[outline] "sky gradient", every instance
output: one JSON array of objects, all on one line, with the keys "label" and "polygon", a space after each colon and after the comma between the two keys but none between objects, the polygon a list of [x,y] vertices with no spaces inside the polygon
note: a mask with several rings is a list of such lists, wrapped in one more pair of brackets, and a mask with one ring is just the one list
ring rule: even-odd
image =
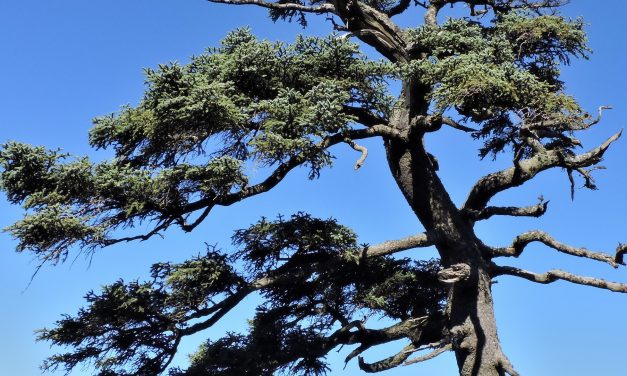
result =
[{"label": "sky gradient", "polygon": [[[332,27],[321,18],[312,17],[310,28],[303,30],[296,24],[272,23],[262,9],[209,4],[202,0],[55,0],[25,0],[0,2],[0,142],[16,140],[63,150],[76,155],[86,154],[98,161],[111,155],[108,151],[90,151],[86,137],[93,117],[114,112],[126,103],[136,104],[143,92],[142,68],[172,61],[188,62],[188,57],[216,45],[225,34],[236,27],[249,26],[261,38],[290,41],[299,33],[325,35]],[[52,352],[47,343],[35,343],[34,330],[53,324],[63,313],[73,314],[83,303],[83,294],[119,279],[145,278],[152,262],[181,261],[204,251],[205,242],[228,250],[233,230],[246,227],[262,216],[288,215],[302,210],[323,218],[332,217],[353,228],[365,244],[408,236],[422,230],[389,175],[380,141],[365,142],[371,152],[363,168],[356,173],[351,168],[358,156],[347,147],[336,146],[337,163],[314,182],[306,179],[306,169],[293,172],[274,190],[228,208],[218,208],[191,235],[169,230],[164,239],[112,246],[88,257],[74,253],[64,265],[42,268],[29,286],[30,279],[37,265],[28,254],[14,253],[16,243],[4,232],[0,236],[0,375],[33,376],[40,374],[38,367]],[[561,282],[546,286],[504,277],[494,287],[496,315],[504,350],[522,375],[621,376],[627,375],[624,353],[627,343],[627,296]],[[568,178],[559,170],[543,173],[531,183],[496,196],[495,205],[529,205],[541,194],[550,201],[549,210],[541,219],[493,219],[477,226],[478,235],[489,245],[508,245],[517,234],[539,227],[564,243],[612,253],[619,241],[627,242],[627,141],[624,137],[607,152],[603,169],[596,174],[599,191],[577,190],[575,201],[570,200]],[[591,148],[626,125],[627,111],[625,66],[627,59],[627,2],[619,0],[604,1],[574,0],[564,10],[569,17],[584,16],[593,52],[590,61],[579,60],[563,71],[568,90],[592,113],[599,105],[613,105],[601,124],[581,136],[585,148]],[[441,176],[456,203],[462,202],[473,183],[481,176],[510,164],[508,155],[493,162],[476,158],[479,144],[466,135],[447,129],[427,139],[429,149],[439,160]],[[540,272],[555,268],[627,283],[627,268],[612,270],[606,265],[559,255],[544,247],[533,246],[519,259],[507,263]],[[393,369],[384,375],[455,375],[457,371],[452,353],[427,363]],[[254,298],[228,316],[207,335],[218,335],[225,330],[243,330],[253,311]],[[356,361],[344,368],[340,361],[350,350],[331,355],[333,375],[358,375]],[[6,203],[0,198],[0,227],[6,227],[22,216],[20,209]],[[185,365],[187,356],[208,333],[186,340],[175,363]],[[379,348],[365,354],[368,362],[389,356],[394,349]],[[423,258],[434,256],[433,250],[415,250],[402,255]],[[72,375],[90,375],[89,368],[76,370]],[[403,25],[413,20],[404,16]]]}]

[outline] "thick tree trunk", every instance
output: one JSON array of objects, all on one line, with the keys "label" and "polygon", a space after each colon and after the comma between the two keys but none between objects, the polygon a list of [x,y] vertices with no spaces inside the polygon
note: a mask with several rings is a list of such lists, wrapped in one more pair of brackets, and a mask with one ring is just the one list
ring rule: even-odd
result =
[{"label": "thick tree trunk", "polygon": [[[451,284],[446,310],[450,338],[457,359],[461,376],[501,376],[507,373],[515,374],[501,349],[497,334],[491,289],[491,280],[487,270],[489,260],[485,260],[482,254],[481,243],[476,237],[470,223],[461,214],[450,198],[436,172],[437,168],[431,156],[426,151],[423,145],[422,134],[410,134],[411,141],[407,143],[391,140],[386,141],[386,150],[390,169],[401,191],[425,229],[436,233],[436,245],[444,268],[449,268],[455,265],[467,265],[468,274],[458,281]],[[397,130],[405,131],[409,129],[409,111],[397,109],[391,119],[392,124]]]}]

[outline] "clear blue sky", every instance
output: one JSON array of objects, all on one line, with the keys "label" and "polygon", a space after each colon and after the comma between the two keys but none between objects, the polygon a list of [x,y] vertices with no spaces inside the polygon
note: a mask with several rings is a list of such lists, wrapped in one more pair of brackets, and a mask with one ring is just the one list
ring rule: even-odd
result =
[{"label": "clear blue sky", "polygon": [[[188,57],[216,44],[230,29],[248,24],[262,38],[292,40],[299,32],[325,34],[330,26],[319,20],[303,31],[296,24],[272,23],[260,9],[212,5],[200,0],[55,0],[1,1],[0,7],[0,141],[11,139],[63,149],[77,155],[87,154],[99,160],[109,153],[89,151],[86,134],[92,117],[116,111],[122,104],[138,102],[143,90],[142,68],[174,60],[185,62]],[[375,141],[368,144],[371,153],[365,165],[357,174],[351,169],[357,155],[340,146],[336,165],[316,181],[307,181],[305,171],[294,172],[274,191],[228,208],[217,208],[203,225],[189,236],[170,230],[164,239],[103,249],[90,260],[80,256],[63,265],[44,268],[26,289],[36,265],[30,255],[14,253],[15,242],[6,234],[0,234],[0,375],[38,376],[38,364],[51,353],[47,343],[35,343],[33,330],[50,325],[64,313],[75,313],[85,292],[122,277],[128,280],[145,276],[151,263],[168,260],[180,261],[204,249],[203,241],[228,248],[231,231],[247,226],[263,215],[290,214],[303,209],[319,217],[333,217],[356,230],[362,242],[374,243],[413,234],[421,228],[404,203],[387,170],[381,146]],[[627,346],[627,296],[564,283],[542,286],[502,277],[494,288],[500,336],[507,354],[522,375],[619,376],[627,375],[624,353]],[[496,204],[529,205],[541,194],[551,201],[548,213],[541,219],[493,220],[478,227],[479,235],[490,245],[507,245],[517,233],[542,227],[559,240],[575,245],[612,252],[619,241],[627,242],[627,173],[627,139],[620,140],[606,155],[606,169],[597,173],[598,192],[579,190],[571,203],[567,178],[560,170],[543,174],[532,183],[497,197]],[[591,147],[624,126],[627,120],[625,63],[627,59],[627,2],[574,0],[565,13],[586,18],[593,53],[591,61],[578,61],[563,74],[570,92],[592,112],[600,105],[614,105],[603,123],[583,137],[584,146]],[[493,163],[476,159],[477,144],[464,135],[447,130],[427,141],[432,152],[440,159],[441,175],[456,202],[463,200],[473,181],[505,164],[508,158]],[[627,282],[627,269],[611,270],[608,266],[562,256],[537,245],[513,263],[538,272],[557,267],[573,272]],[[431,362],[392,370],[386,375],[456,375],[453,355],[445,355]],[[227,329],[242,330],[253,308],[249,303],[227,317],[213,333]],[[0,199],[0,226],[5,227],[21,217],[21,211]],[[343,370],[339,361],[344,353],[333,355],[334,375],[359,375],[355,363]],[[185,343],[181,352],[191,351],[203,337],[196,337]],[[390,355],[383,350],[366,354],[370,361]],[[428,257],[433,251],[416,251],[416,257]],[[89,375],[89,369],[78,370],[73,375]],[[182,354],[175,362],[185,365],[186,357]]]}]

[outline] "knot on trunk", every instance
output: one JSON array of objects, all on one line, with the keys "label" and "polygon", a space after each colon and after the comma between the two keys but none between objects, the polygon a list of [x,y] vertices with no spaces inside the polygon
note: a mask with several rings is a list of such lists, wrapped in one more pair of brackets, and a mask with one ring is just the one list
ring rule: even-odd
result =
[{"label": "knot on trunk", "polygon": [[468,264],[460,263],[451,266],[438,272],[438,279],[441,283],[448,284],[452,284],[460,281],[465,280],[470,276],[471,270],[470,266]]}]

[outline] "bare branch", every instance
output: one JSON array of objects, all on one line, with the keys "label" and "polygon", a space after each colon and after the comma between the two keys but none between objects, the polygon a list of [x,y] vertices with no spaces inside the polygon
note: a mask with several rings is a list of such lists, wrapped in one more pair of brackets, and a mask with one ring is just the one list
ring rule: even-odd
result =
[{"label": "bare branch", "polygon": [[388,15],[370,6],[363,2],[346,0],[337,0],[335,3],[335,12],[342,20],[345,24],[347,29],[362,41],[373,47],[384,56],[393,62],[406,62],[408,58],[405,51],[406,43],[401,30],[390,18]]},{"label": "bare branch", "polygon": [[426,11],[424,18],[424,21],[425,25],[436,26],[437,24],[437,16],[440,10],[445,4],[447,2],[437,1],[430,1],[430,4],[427,6]]},{"label": "bare branch", "polygon": [[490,206],[478,211],[467,210],[465,213],[468,217],[474,221],[486,220],[495,215],[517,216],[519,217],[523,216],[530,217],[539,217],[545,214],[548,207],[549,201],[542,201],[535,205],[523,207],[498,207]]},{"label": "bare branch", "polygon": [[388,11],[387,10],[387,15],[390,17],[403,13],[410,6],[411,2],[411,0],[400,0],[398,4],[397,4]]},{"label": "bare branch", "polygon": [[168,219],[163,221],[152,230],[145,234],[134,236],[118,238],[111,238],[107,239],[103,242],[103,246],[108,246],[122,242],[128,242],[137,240],[144,241],[148,240],[155,235],[160,235],[161,231],[167,229],[174,220],[172,219]]},{"label": "bare branch", "polygon": [[[361,107],[356,107],[345,105],[343,107],[344,112],[355,117],[359,123],[365,126],[369,127],[377,125],[386,123],[385,119],[366,109]],[[349,37],[353,34],[349,33],[344,35],[340,37]]]},{"label": "bare branch", "polygon": [[409,344],[403,348],[400,352],[392,356],[374,363],[366,363],[361,355],[358,359],[359,368],[367,373],[373,373],[385,371],[400,365],[408,358],[415,348],[414,344]]},{"label": "bare branch", "polygon": [[403,365],[409,365],[430,360],[452,349],[452,345],[449,343],[445,344],[445,345],[435,349],[435,350],[427,354],[408,360],[403,363]]},{"label": "bare branch", "polygon": [[362,258],[368,258],[388,255],[414,248],[427,247],[434,245],[437,239],[435,233],[431,232],[422,233],[401,239],[388,241],[374,245],[369,245],[364,248],[362,254]]},{"label": "bare branch", "polygon": [[296,3],[286,2],[274,2],[259,0],[208,0],[209,2],[233,5],[254,5],[273,10],[282,10],[295,11],[320,14],[323,13],[335,13],[335,8],[330,2],[315,6],[308,6]]},{"label": "bare branch", "polygon": [[534,177],[540,172],[555,167],[562,167],[568,169],[575,169],[592,166],[600,162],[603,155],[610,145],[618,139],[622,135],[622,130],[609,138],[599,146],[585,153],[572,156],[565,155],[558,150],[549,150],[537,154],[531,158],[519,161],[511,168],[490,174],[480,179],[473,187],[465,203],[462,207],[463,210],[480,210],[484,208],[492,197],[498,193],[507,189],[521,185]]},{"label": "bare branch", "polygon": [[354,358],[368,349],[374,346],[390,342],[404,338],[412,338],[424,341],[428,341],[434,337],[433,333],[441,334],[444,327],[443,321],[429,316],[415,318],[411,318],[382,329],[367,329],[362,326],[359,331],[353,332],[355,336],[345,344],[351,344],[360,343],[360,346],[349,353],[345,359],[345,364]]},{"label": "bare branch", "polygon": [[627,253],[627,244],[625,244],[619,243],[618,247],[617,248],[615,256],[615,260],[618,264],[625,265],[624,258],[624,254]]},{"label": "bare branch", "polygon": [[249,286],[228,297],[217,305],[219,308],[207,319],[180,330],[180,335],[183,336],[194,334],[211,327],[216,324],[219,320],[236,306],[247,296],[257,289],[253,286]]},{"label": "bare branch", "polygon": [[534,273],[526,270],[508,266],[497,266],[494,271],[494,276],[503,275],[510,275],[526,279],[533,282],[544,284],[552,283],[558,280],[562,280],[577,284],[584,285],[609,290],[614,292],[627,293],[627,284],[612,282],[601,279],[590,277],[581,276],[560,270],[551,270],[545,273],[541,274]]},{"label": "bare branch", "polygon": [[450,118],[446,117],[442,117],[442,123],[451,127],[458,130],[466,132],[476,132],[476,130],[472,128],[463,125],[457,122]]},{"label": "bare branch", "polygon": [[533,242],[540,242],[553,249],[566,254],[598,261],[606,263],[615,268],[622,264],[622,254],[627,252],[621,244],[617,249],[616,256],[612,256],[606,253],[594,252],[584,248],[577,248],[557,241],[545,232],[536,230],[527,232],[517,236],[509,247],[493,249],[493,257],[500,257],[504,256],[511,257],[519,257],[527,246]]},{"label": "bare branch", "polygon": [[360,168],[361,168],[366,159],[368,155],[368,150],[367,148],[356,143],[352,140],[348,138],[345,138],[344,142],[348,144],[350,146],[355,150],[361,153],[360,157],[355,164],[354,168],[356,171]]},{"label": "bare branch", "polygon": [[598,113],[597,117],[583,127],[577,128],[577,130],[581,130],[589,128],[597,124],[602,120],[603,112],[605,110],[610,110],[614,108],[611,106],[603,105],[598,108]]},{"label": "bare branch", "polygon": [[409,142],[409,137],[405,134],[389,126],[383,124],[380,124],[369,127],[371,134],[381,136],[387,138],[395,139],[402,142]]}]

